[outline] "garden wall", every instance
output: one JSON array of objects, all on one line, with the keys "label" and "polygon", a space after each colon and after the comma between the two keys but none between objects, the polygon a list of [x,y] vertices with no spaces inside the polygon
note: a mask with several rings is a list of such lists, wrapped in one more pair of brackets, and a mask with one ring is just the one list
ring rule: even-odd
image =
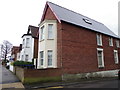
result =
[{"label": "garden wall", "polygon": [[29,69],[17,67],[14,67],[14,72],[23,83],[30,83],[45,82],[60,81],[62,80],[62,78],[61,75],[62,77],[61,69],[57,68],[53,68],[43,69]]}]

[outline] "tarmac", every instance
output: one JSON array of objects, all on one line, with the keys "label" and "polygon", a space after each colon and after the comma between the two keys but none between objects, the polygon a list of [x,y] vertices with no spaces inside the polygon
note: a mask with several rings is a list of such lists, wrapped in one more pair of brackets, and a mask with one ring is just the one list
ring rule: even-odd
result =
[{"label": "tarmac", "polygon": [[5,89],[12,89],[10,90],[14,89],[18,89],[19,88],[24,89],[24,86],[16,76],[15,74],[14,76],[14,73],[7,69],[3,66],[0,64],[0,89],[4,90]]}]

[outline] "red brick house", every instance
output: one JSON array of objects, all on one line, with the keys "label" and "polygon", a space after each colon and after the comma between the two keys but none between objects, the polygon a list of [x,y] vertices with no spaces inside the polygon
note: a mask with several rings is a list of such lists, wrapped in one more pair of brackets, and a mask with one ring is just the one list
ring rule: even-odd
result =
[{"label": "red brick house", "polygon": [[22,45],[18,46],[13,46],[11,52],[11,57],[13,61],[19,60],[18,59],[17,53],[18,54],[20,52],[21,48],[20,46]]},{"label": "red brick house", "polygon": [[98,76],[102,77],[109,76],[115,76],[120,68],[120,38],[116,35],[103,24],[99,22],[94,20],[75,12],[62,7],[57,5],[50,2],[47,2],[44,9],[43,15],[41,19],[41,21],[39,25],[39,40],[38,61],[38,69],[47,68],[58,68],[62,69],[63,80],[65,78],[69,78],[72,76],[83,78],[84,77],[91,77]]}]

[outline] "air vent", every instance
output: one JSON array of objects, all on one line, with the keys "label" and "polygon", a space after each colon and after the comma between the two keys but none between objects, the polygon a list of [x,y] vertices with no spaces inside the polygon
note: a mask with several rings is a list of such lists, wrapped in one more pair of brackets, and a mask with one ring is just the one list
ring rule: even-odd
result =
[{"label": "air vent", "polygon": [[92,23],[87,19],[85,19],[83,18],[84,21],[89,24],[92,25]]}]

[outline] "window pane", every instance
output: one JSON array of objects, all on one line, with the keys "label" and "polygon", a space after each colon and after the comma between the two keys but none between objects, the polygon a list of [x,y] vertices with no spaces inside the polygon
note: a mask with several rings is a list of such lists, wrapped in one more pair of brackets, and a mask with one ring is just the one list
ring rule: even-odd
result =
[{"label": "window pane", "polygon": [[44,57],[43,51],[40,52],[40,57],[41,65],[43,65]]},{"label": "window pane", "polygon": [[51,66],[52,64],[52,50],[48,50],[48,66]]},{"label": "window pane", "polygon": [[102,51],[98,51],[98,63],[101,67],[102,65]]},{"label": "window pane", "polygon": [[26,61],[28,61],[28,55],[26,55],[25,58]]},{"label": "window pane", "polygon": [[112,46],[113,46],[113,39],[111,38],[109,38],[109,45]]},{"label": "window pane", "polygon": [[53,39],[53,24],[48,24],[48,39]]},{"label": "window pane", "polygon": [[44,38],[44,27],[45,26],[41,27],[41,38],[39,39],[43,40]]},{"label": "window pane", "polygon": [[115,63],[118,63],[118,52],[116,51],[114,51],[114,57]]},{"label": "window pane", "polygon": [[119,41],[117,39],[116,44],[116,46],[119,47]]},{"label": "window pane", "polygon": [[23,43],[22,48],[24,48],[25,40],[26,39],[23,39]]},{"label": "window pane", "polygon": [[30,47],[29,46],[30,39],[28,37],[26,40],[26,47]]},{"label": "window pane", "polygon": [[102,41],[101,36],[100,34],[97,34],[97,45],[102,45]]}]

